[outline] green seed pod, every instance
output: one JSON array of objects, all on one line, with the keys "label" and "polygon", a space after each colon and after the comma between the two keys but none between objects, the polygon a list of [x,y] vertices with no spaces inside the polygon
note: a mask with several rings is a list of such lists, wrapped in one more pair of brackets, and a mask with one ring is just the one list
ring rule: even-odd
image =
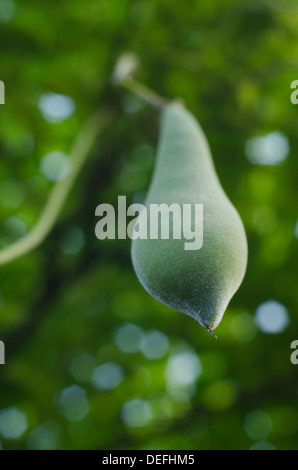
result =
[{"label": "green seed pod", "polygon": [[[169,239],[145,239],[137,238],[132,241],[132,260],[135,272],[145,289],[154,297],[168,306],[192,316],[204,327],[211,331],[218,326],[231,299],[241,284],[246,270],[247,260],[247,243],[244,228],[240,217],[223,190],[216,174],[206,137],[193,116],[180,103],[170,103],[163,108],[161,120],[161,131],[154,174],[145,202],[146,212],[150,213],[150,204],[179,204],[182,211],[184,204],[203,204],[203,244],[199,250],[185,249],[185,239],[173,239],[171,229]],[[196,221],[190,220],[192,229],[199,231],[201,227],[196,227]],[[162,229],[162,220],[159,228]]]}]

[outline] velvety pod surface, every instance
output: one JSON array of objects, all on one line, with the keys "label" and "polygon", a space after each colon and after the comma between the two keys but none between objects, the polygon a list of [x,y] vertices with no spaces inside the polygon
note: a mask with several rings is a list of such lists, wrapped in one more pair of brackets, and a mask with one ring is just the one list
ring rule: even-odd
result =
[{"label": "velvety pod surface", "polygon": [[[135,239],[132,243],[132,260],[135,271],[144,288],[154,297],[168,306],[192,316],[205,327],[213,330],[220,322],[230,300],[241,284],[247,266],[247,244],[243,224],[237,212],[225,194],[217,177],[206,138],[200,126],[188,110],[181,104],[173,103],[166,106],[162,112],[160,136],[155,167],[152,181],[145,202],[147,213],[151,204],[179,204],[182,210],[183,204],[203,204],[203,246],[197,250],[184,250],[185,239],[172,239],[170,230],[170,239]],[[192,228],[195,222],[193,217]]]}]

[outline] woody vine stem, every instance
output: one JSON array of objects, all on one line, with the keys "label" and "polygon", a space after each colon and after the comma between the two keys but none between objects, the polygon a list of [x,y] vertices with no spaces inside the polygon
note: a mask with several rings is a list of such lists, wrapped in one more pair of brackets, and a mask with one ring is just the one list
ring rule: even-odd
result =
[{"label": "woody vine stem", "polygon": [[[5,265],[26,254],[39,246],[47,236],[53,227],[74,184],[98,136],[106,125],[111,121],[111,116],[107,113],[98,111],[88,120],[79,133],[70,152],[72,171],[65,179],[56,183],[53,187],[50,193],[46,204],[36,224],[30,232],[19,240],[0,251],[0,265]],[[162,109],[168,101],[156,93],[133,78],[131,74],[127,74],[122,80],[115,81],[115,84],[123,87],[139,96],[154,107],[158,109]]]},{"label": "woody vine stem", "polygon": [[122,87],[123,87],[137,95],[143,99],[157,109],[161,109],[170,101],[165,98],[159,95],[152,90],[141,83],[131,76],[125,78],[121,83]]},{"label": "woody vine stem", "polygon": [[25,236],[11,245],[0,251],[0,265],[4,265],[9,263],[23,255],[31,251],[42,243],[54,225],[60,212],[87,157],[97,136],[107,121],[107,116],[103,122],[101,113],[98,112],[92,116],[81,130],[70,152],[72,171],[65,179],[56,183],[53,187],[41,215],[33,229]]}]

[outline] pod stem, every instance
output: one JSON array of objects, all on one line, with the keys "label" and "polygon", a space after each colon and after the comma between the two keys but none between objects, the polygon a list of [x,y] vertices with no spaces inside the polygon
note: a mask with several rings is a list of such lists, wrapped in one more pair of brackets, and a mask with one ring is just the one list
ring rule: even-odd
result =
[{"label": "pod stem", "polygon": [[122,86],[135,94],[139,96],[143,99],[148,103],[159,110],[163,108],[167,104],[171,101],[161,96],[151,89],[130,76],[128,76],[121,82],[121,86]]},{"label": "pod stem", "polygon": [[[160,95],[153,90],[142,83],[135,79],[135,75],[139,70],[141,65],[138,57],[132,52],[124,52],[116,61],[111,78],[112,83],[117,86],[121,86],[132,92],[136,95],[140,97],[155,108],[159,110],[163,109],[167,104],[173,101]],[[182,100],[174,100],[178,102]]]},{"label": "pod stem", "polygon": [[42,243],[52,228],[55,223],[81,169],[86,160],[89,153],[96,139],[103,127],[111,119],[101,112],[96,112],[85,124],[79,133],[70,152],[72,167],[71,173],[64,179],[56,183],[52,188],[45,206],[36,224],[30,232],[22,238],[9,246],[0,251],[0,265],[7,264],[14,260],[31,251]]}]

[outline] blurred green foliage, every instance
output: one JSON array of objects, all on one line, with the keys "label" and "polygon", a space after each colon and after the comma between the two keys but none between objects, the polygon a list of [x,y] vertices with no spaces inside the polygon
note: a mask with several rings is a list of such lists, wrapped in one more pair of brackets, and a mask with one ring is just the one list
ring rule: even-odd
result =
[{"label": "blurred green foliage", "polygon": [[[6,365],[0,367],[0,443],[6,449],[297,449],[298,427],[297,390],[297,366],[290,363],[290,343],[297,338],[298,316],[297,265],[298,261],[297,188],[297,108],[290,101],[290,83],[298,78],[297,1],[194,0],[188,4],[175,0],[102,0],[49,2],[0,0],[0,78],[6,85],[6,103],[0,107],[0,241],[3,248],[31,230],[43,208],[61,162],[87,117],[98,109],[113,119],[97,142],[52,233],[39,249],[0,269],[0,338],[6,343]],[[158,113],[127,92],[113,87],[110,79],[116,59],[127,50],[135,52],[141,61],[140,79],[163,96],[181,97],[200,122],[208,137],[221,183],[243,219],[249,242],[248,272],[216,332],[220,340],[216,341],[189,317],[169,309],[150,297],[138,282],[130,262],[130,240],[96,240],[94,208],[103,201],[117,206],[117,195],[126,195],[129,203],[142,200],[150,182],[158,133]],[[58,151],[58,164],[50,169],[44,156]],[[269,332],[268,316],[277,321],[275,331]],[[62,94],[62,104],[54,99]]]}]

